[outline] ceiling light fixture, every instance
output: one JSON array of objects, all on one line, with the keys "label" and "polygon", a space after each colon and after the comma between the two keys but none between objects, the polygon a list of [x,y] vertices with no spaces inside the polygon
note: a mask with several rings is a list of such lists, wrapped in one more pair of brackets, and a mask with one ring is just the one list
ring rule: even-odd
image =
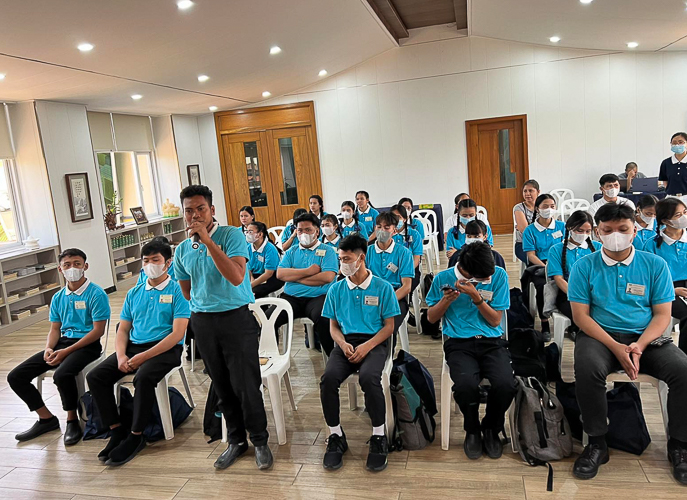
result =
[{"label": "ceiling light fixture", "polygon": [[140,100],[143,96],[139,94],[130,95],[132,96],[130,97],[134,100]]},{"label": "ceiling light fixture", "polygon": [[594,0],[580,0],[580,3],[585,4],[589,4]]},{"label": "ceiling light fixture", "polygon": [[186,10],[190,8],[194,5],[194,2],[190,0],[181,0],[177,2],[177,5],[180,10]]},{"label": "ceiling light fixture", "polygon": [[211,112],[214,112],[218,110],[218,107],[216,106],[210,106],[209,109]]},{"label": "ceiling light fixture", "polygon": [[4,80],[6,76],[6,74],[2,73],[0,73],[0,80]]},{"label": "ceiling light fixture", "polygon": [[89,43],[82,43],[77,46],[77,48],[82,52],[87,52],[91,51],[94,47],[95,46]]},{"label": "ceiling light fixture", "polygon": [[634,48],[638,47],[639,44],[636,42],[629,42],[628,44],[627,42],[627,47],[630,48]]},{"label": "ceiling light fixture", "polygon": [[549,38],[550,42],[555,43],[559,42],[560,41],[560,37],[556,36],[553,36]]},{"label": "ceiling light fixture", "polygon": [[270,48],[270,53],[271,55],[275,55],[281,53],[282,51],[282,49],[278,46],[274,46]]},{"label": "ceiling light fixture", "polygon": [[200,83],[205,82],[209,80],[209,76],[205,75],[201,75],[197,78]]},{"label": "ceiling light fixture", "polygon": [[263,93],[262,91],[262,96],[266,98],[271,96],[271,93],[268,91],[264,91]]},{"label": "ceiling light fixture", "polygon": [[329,73],[324,69],[323,69],[319,71],[318,76],[322,77],[327,75]]}]

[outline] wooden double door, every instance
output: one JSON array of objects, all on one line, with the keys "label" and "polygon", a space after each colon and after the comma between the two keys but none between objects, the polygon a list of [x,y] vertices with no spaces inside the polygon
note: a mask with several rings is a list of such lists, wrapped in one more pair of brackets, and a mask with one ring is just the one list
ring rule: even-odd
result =
[{"label": "wooden double door", "polygon": [[227,208],[227,217],[231,225],[240,226],[239,211],[242,206],[251,206],[255,213],[255,219],[264,223],[269,227],[284,225],[292,216],[294,210],[300,207],[308,209],[310,195],[322,193],[313,108],[313,102],[294,105],[265,107],[216,114],[216,121]]}]

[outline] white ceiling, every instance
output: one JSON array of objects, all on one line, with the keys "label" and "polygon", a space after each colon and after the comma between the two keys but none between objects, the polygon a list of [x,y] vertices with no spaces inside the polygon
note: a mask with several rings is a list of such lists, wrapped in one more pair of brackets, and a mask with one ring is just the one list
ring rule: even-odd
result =
[{"label": "white ceiling", "polygon": [[[6,78],[0,81],[0,102],[39,99],[83,103],[90,109],[152,114],[185,113],[207,113],[209,106],[216,105],[222,110],[264,100],[261,93],[267,89],[275,96],[312,84],[319,79],[318,72],[325,67],[331,76],[395,46],[360,0],[197,0],[189,11],[179,11],[174,0],[2,0],[0,11],[0,73],[6,73]],[[76,47],[82,41],[96,45],[90,53],[81,53]],[[268,54],[272,45],[279,45],[284,52],[275,56]],[[204,84],[196,81],[199,74],[208,74],[211,79]],[[143,94],[142,100],[132,101],[131,94]]]},{"label": "white ceiling", "polygon": [[471,35],[482,36],[538,44],[548,44],[550,36],[559,36],[562,40],[555,45],[574,48],[610,50],[628,50],[626,43],[635,41],[639,43],[636,51],[687,50],[687,39],[679,40],[687,36],[687,8],[684,0],[595,0],[589,4],[583,4],[576,0],[472,0],[469,14]]}]

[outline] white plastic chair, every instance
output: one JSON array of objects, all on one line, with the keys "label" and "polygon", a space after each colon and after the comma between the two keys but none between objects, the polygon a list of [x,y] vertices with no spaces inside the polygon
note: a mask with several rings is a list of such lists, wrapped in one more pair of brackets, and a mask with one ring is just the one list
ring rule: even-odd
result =
[{"label": "white plastic chair", "polygon": [[533,318],[536,319],[538,311],[537,312],[536,295],[536,289],[534,283],[530,282],[529,285],[529,301],[528,308],[529,306],[529,311]]},{"label": "white plastic chair", "polygon": [[[410,349],[408,331],[408,325],[407,320],[408,322],[409,313],[407,313],[401,325],[399,326],[398,333],[400,344],[402,349],[410,354]],[[420,316],[416,317],[416,322],[419,323],[419,317]]]},{"label": "white plastic chair", "polygon": [[560,204],[560,212],[561,220],[566,221],[569,216],[576,211],[580,210],[587,211],[590,207],[590,202],[584,199],[567,199]]},{"label": "white plastic chair", "polygon": [[478,205],[476,209],[476,213],[483,216],[485,220],[488,220],[488,213],[485,207],[481,206]]},{"label": "white plastic chair", "polygon": [[286,226],[277,226],[268,228],[268,236],[272,236],[274,239],[274,243],[277,247],[281,249],[282,247],[281,235],[286,228]]},{"label": "white plastic chair", "polygon": [[411,296],[411,303],[413,308],[413,312],[416,322],[416,328],[417,334],[422,334],[422,330],[420,318],[421,316],[421,311],[420,286],[416,287],[416,288]]},{"label": "white plastic chair", "polygon": [[433,273],[434,269],[432,258],[434,252],[433,248],[435,243],[436,238],[432,237],[432,224],[430,220],[426,218],[422,217],[415,217],[423,226],[425,234],[425,240],[423,240],[423,255],[427,264],[428,272]]},{"label": "white plastic chair", "polygon": [[432,210],[428,209],[420,209],[412,212],[411,216],[413,219],[422,218],[429,220],[431,224],[431,229],[429,232],[425,231],[425,238],[431,238],[434,249],[436,265],[440,267],[440,258],[438,240],[438,225],[436,213]]},{"label": "white plastic chair", "polygon": [[572,190],[565,188],[558,188],[550,191],[549,194],[555,198],[557,207],[560,207],[565,200],[574,198],[574,194]]}]

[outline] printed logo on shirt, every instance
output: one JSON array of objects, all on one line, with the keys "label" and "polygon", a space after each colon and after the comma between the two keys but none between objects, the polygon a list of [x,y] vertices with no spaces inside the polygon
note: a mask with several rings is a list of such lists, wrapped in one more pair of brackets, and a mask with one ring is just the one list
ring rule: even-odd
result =
[{"label": "printed logo on shirt", "polygon": [[373,306],[378,306],[379,304],[379,297],[375,296],[365,296],[364,300],[364,304],[366,305]]},{"label": "printed logo on shirt", "polygon": [[173,295],[169,295],[165,294],[167,295],[160,295],[159,299],[159,303],[166,304],[171,304],[173,301]]},{"label": "printed logo on shirt", "polygon": [[75,301],[74,304],[75,309],[78,310],[86,310],[86,302],[84,301]]},{"label": "printed logo on shirt", "polygon": [[644,296],[645,294],[645,288],[647,288],[643,285],[635,284],[628,283],[626,287],[626,293],[637,296]]}]

